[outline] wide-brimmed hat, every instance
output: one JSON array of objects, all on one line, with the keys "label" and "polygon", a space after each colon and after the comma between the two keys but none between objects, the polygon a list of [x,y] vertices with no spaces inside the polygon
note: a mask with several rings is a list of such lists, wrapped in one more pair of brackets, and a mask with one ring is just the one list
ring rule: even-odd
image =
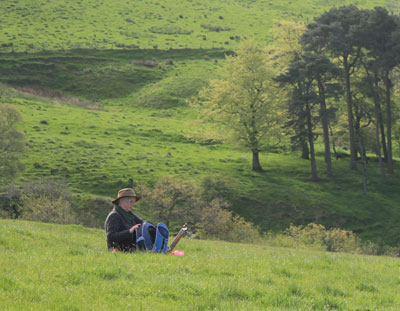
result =
[{"label": "wide-brimmed hat", "polygon": [[139,196],[137,196],[135,192],[132,188],[125,188],[118,191],[118,194],[116,199],[111,202],[114,204],[116,204],[120,198],[127,197],[135,197],[137,202],[139,200],[143,197]]}]

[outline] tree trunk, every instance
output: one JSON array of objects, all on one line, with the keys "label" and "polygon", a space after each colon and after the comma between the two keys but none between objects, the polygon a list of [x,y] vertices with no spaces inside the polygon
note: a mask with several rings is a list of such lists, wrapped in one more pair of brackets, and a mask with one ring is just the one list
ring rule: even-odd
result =
[{"label": "tree trunk", "polygon": [[310,149],[310,153],[311,161],[310,159],[312,176],[312,181],[318,181],[317,169],[315,156],[314,143],[314,138],[312,126],[311,115],[311,110],[309,104],[306,104],[307,122],[308,137]]},{"label": "tree trunk", "polygon": [[328,122],[327,112],[326,108],[325,93],[324,87],[321,81],[318,81],[318,85],[320,101],[320,109],[321,119],[323,131],[324,142],[325,152],[325,160],[327,167],[327,175],[328,177],[332,177],[332,165],[330,147],[329,135]]},{"label": "tree trunk", "polygon": [[387,134],[387,158],[388,172],[393,175],[393,168],[392,149],[392,145],[391,124],[391,118],[392,120],[391,111],[391,81],[389,78],[389,72],[386,71],[384,77],[384,81],[386,89],[385,95],[386,103],[386,112]]},{"label": "tree trunk", "polygon": [[252,151],[253,155],[252,168],[253,171],[257,172],[261,172],[263,171],[261,165],[260,166],[259,155],[259,150],[257,149],[253,149]]},{"label": "tree trunk", "polygon": [[[366,159],[364,155],[363,154],[361,160],[362,164],[363,182],[363,191],[365,195],[368,193],[367,182],[367,176],[366,163]],[[359,144],[360,148],[361,149],[365,149],[360,140]]]},{"label": "tree trunk", "polygon": [[387,162],[388,157],[386,141],[384,124],[383,119],[381,107],[379,104],[379,121],[380,127],[381,139],[383,154],[384,161]]},{"label": "tree trunk", "polygon": [[[372,82],[372,78],[369,72],[368,67],[364,65],[364,67],[366,71],[369,87],[371,88],[372,95],[374,103],[375,121],[375,129],[376,151],[378,159],[379,166],[381,173],[382,183],[386,183],[386,177],[383,163],[381,154],[380,135],[380,111],[379,100],[378,95],[375,89],[376,85],[376,82],[375,84],[375,88]],[[363,159],[363,163],[366,163],[366,158],[365,154],[362,154],[361,157]],[[375,81],[377,81],[376,78]]]},{"label": "tree trunk", "polygon": [[300,157],[303,159],[309,160],[310,159],[309,154],[309,149],[306,139],[301,139],[302,156]]},{"label": "tree trunk", "polygon": [[354,170],[355,168],[356,170],[356,150],[354,130],[353,121],[353,112],[351,92],[350,79],[350,70],[348,62],[348,57],[347,55],[343,57],[344,70],[345,80],[346,101],[347,105],[348,120],[348,124],[350,139],[350,168]]},{"label": "tree trunk", "polygon": [[376,145],[378,160],[381,173],[382,183],[386,183],[386,177],[383,163],[381,154],[380,137],[380,129],[379,116],[379,112],[377,102],[375,102],[375,116],[376,120],[375,129],[375,133]]}]

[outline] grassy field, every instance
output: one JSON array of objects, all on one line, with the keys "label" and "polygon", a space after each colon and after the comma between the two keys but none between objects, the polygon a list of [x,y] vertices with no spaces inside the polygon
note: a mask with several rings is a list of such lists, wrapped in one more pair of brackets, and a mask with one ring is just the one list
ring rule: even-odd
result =
[{"label": "grassy field", "polygon": [[[79,198],[98,195],[111,197],[132,178],[137,183],[153,183],[166,174],[197,181],[209,173],[218,173],[232,178],[237,197],[232,206],[233,211],[260,226],[263,231],[284,229],[291,223],[304,224],[311,222],[353,230],[364,238],[396,245],[400,245],[399,174],[389,178],[387,185],[381,186],[376,163],[372,160],[368,168],[369,195],[363,195],[361,172],[349,172],[347,158],[334,161],[334,178],[331,182],[325,177],[322,149],[319,145],[318,166],[321,178],[319,183],[310,183],[309,163],[288,151],[261,153],[261,163],[266,172],[261,174],[251,172],[251,153],[225,143],[225,133],[217,125],[198,121],[199,112],[187,104],[186,100],[218,75],[226,54],[231,53],[236,44],[246,37],[254,38],[263,44],[271,42],[269,31],[275,20],[285,19],[310,20],[331,6],[353,3],[365,7],[383,5],[384,1],[293,1],[165,1],[161,3],[150,1],[123,2],[119,1],[94,2],[86,0],[76,2],[19,0],[0,2],[0,11],[4,17],[0,19],[0,103],[11,104],[21,112],[24,122],[19,126],[27,138],[27,151],[23,159],[26,168],[18,183],[42,176],[64,177]],[[396,161],[395,172],[400,169]]]},{"label": "grassy field", "polygon": [[398,274],[400,267],[399,259],[384,257],[374,257],[269,247],[265,245],[251,245],[183,239],[176,249],[185,251],[185,257],[142,253],[128,254],[107,252],[103,231],[72,225],[67,226],[20,221],[0,220],[0,310],[154,310],[158,308],[173,310],[349,310],[400,310],[400,279]]},{"label": "grassy field", "polygon": [[262,0],[253,1],[249,0],[221,1],[204,0],[200,2],[187,0],[169,1],[140,0],[136,1],[97,1],[85,0],[68,3],[60,0],[50,1],[12,0],[0,2],[0,15],[8,17],[0,19],[0,39],[4,49],[18,51],[32,51],[46,49],[57,50],[75,48],[139,48],[143,49],[154,48],[166,49],[173,48],[214,48],[234,45],[243,38],[255,38],[263,43],[271,42],[271,36],[267,31],[276,20],[286,19],[306,21],[333,6],[347,5],[351,3],[370,8],[384,4],[383,0],[356,1],[346,0],[310,0],[306,1],[290,0],[282,0],[278,1]]}]

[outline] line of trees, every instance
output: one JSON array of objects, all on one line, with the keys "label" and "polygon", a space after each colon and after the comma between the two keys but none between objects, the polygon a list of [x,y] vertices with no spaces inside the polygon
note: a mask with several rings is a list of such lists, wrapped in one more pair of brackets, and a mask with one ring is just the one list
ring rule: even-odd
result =
[{"label": "line of trees", "polygon": [[[240,141],[253,152],[253,171],[262,171],[258,158],[258,152],[267,146],[267,142],[277,138],[282,130],[289,136],[293,149],[301,149],[303,158],[310,159],[312,180],[319,180],[315,156],[314,142],[319,135],[323,137],[327,177],[333,177],[332,167],[331,148],[336,153],[335,142],[331,139],[333,132],[339,132],[341,122],[346,119],[345,135],[350,155],[350,168],[355,170],[358,162],[362,164],[364,173],[367,160],[367,151],[375,150],[378,159],[383,183],[386,182],[386,173],[393,174],[393,127],[397,111],[392,99],[400,62],[400,18],[381,7],[370,10],[362,10],[353,5],[330,9],[307,25],[295,22],[281,22],[274,28],[275,46],[261,49],[252,41],[243,43],[233,56],[228,57],[224,79],[211,81],[210,86],[201,92],[201,102],[204,106],[232,129]],[[374,147],[370,143],[370,137],[374,137]]]}]

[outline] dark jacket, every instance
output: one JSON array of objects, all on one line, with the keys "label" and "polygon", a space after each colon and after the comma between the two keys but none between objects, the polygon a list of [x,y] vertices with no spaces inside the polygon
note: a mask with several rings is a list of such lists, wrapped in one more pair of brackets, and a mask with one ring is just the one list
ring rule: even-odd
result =
[{"label": "dark jacket", "polygon": [[120,251],[129,252],[136,250],[136,232],[130,233],[129,229],[133,226],[140,223],[140,224],[144,223],[142,219],[135,215],[134,216],[134,223],[132,224],[127,223],[122,216],[118,212],[115,207],[108,215],[105,222],[105,226],[108,250],[112,250],[115,248]]}]

